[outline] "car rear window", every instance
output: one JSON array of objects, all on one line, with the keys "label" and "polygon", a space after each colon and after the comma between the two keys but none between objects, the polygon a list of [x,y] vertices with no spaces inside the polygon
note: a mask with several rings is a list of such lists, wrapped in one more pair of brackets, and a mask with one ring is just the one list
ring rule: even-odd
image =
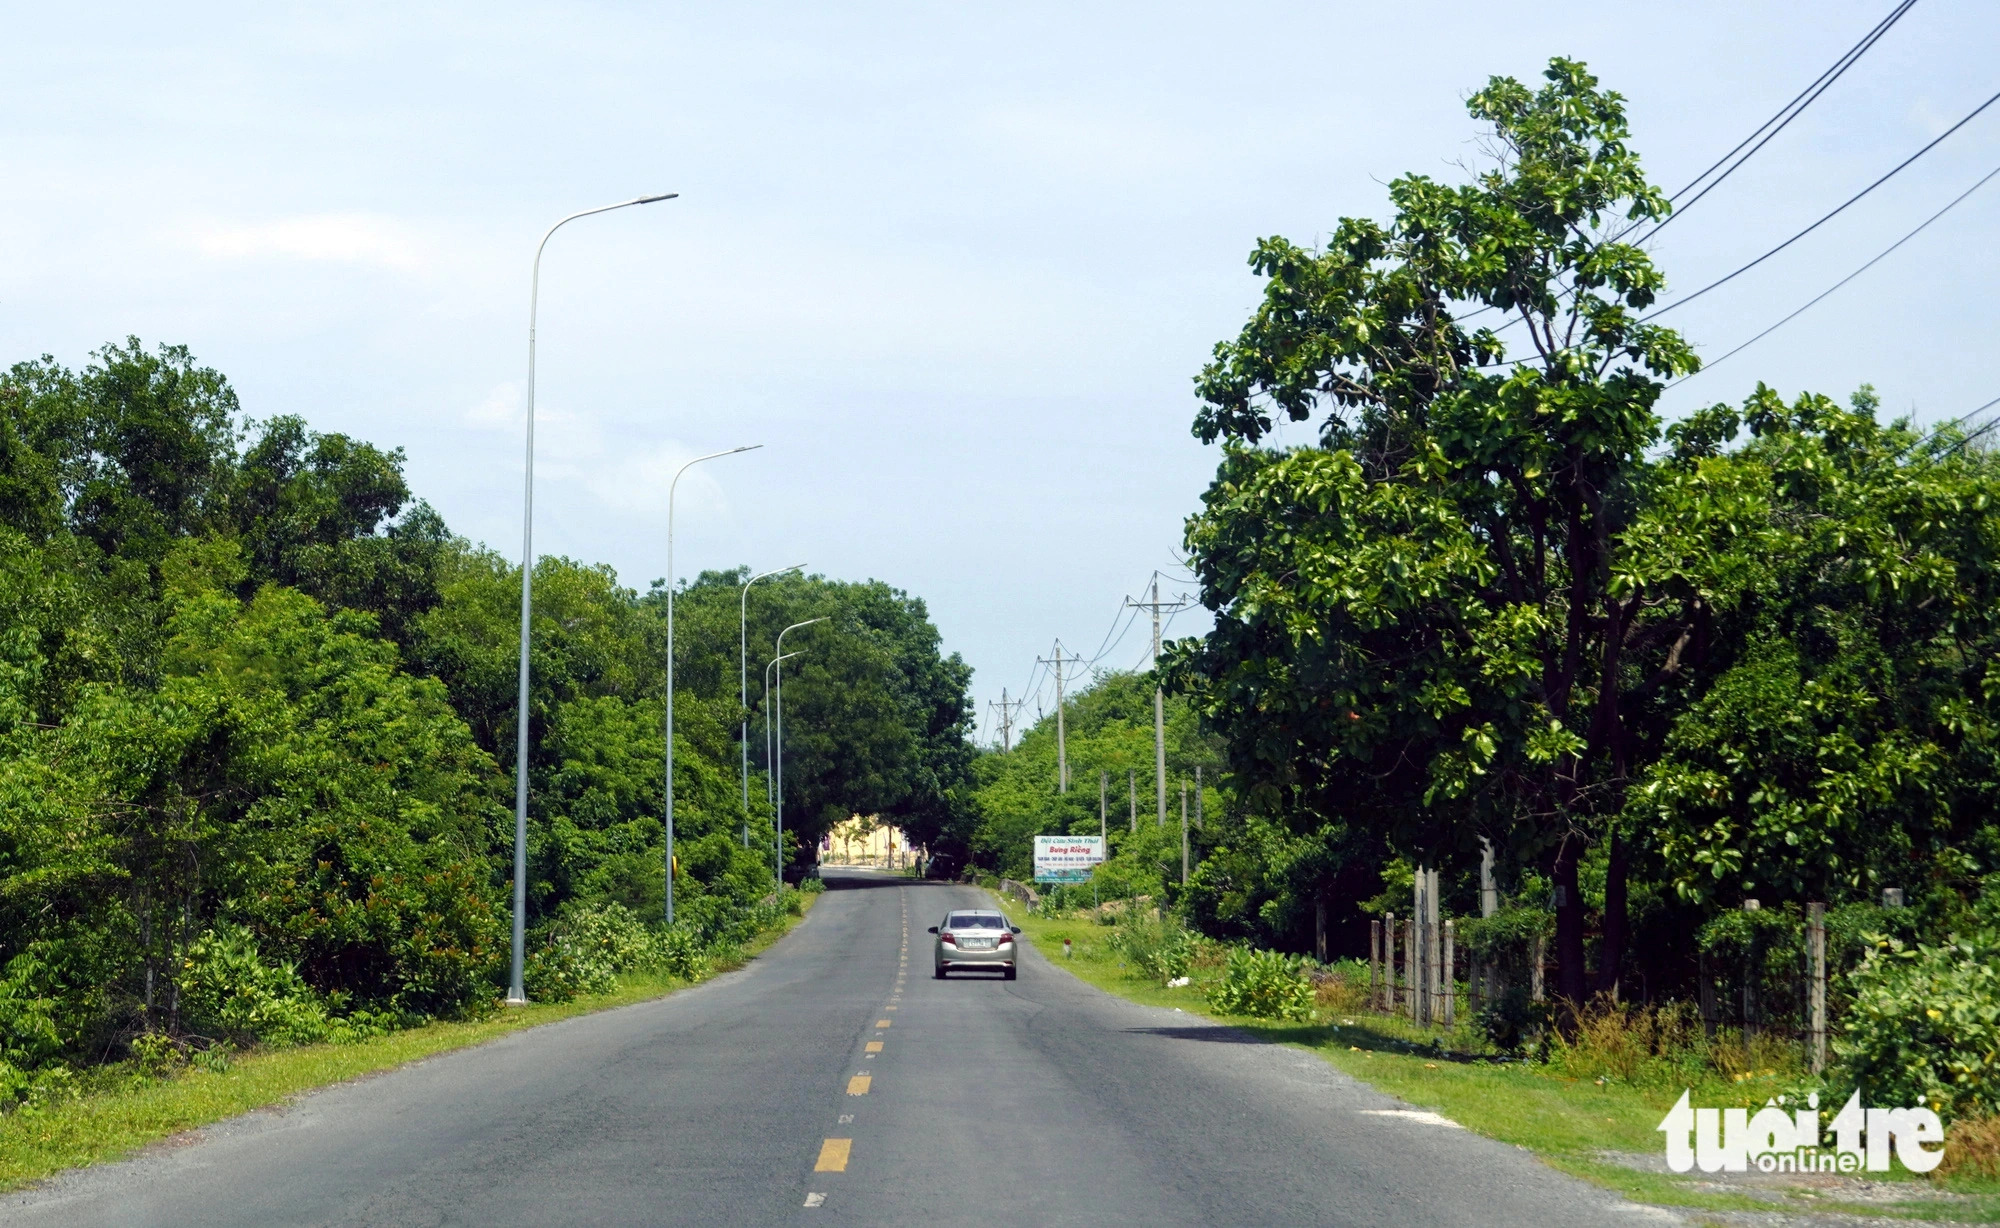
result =
[{"label": "car rear window", "polygon": [[998,914],[987,914],[965,913],[952,915],[947,922],[947,928],[986,929],[1005,929],[1006,925],[1003,917]]}]

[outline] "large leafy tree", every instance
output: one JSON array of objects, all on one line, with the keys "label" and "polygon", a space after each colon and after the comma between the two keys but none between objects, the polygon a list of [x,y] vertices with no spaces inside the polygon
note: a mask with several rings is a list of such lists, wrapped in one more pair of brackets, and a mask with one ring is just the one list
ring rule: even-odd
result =
[{"label": "large leafy tree", "polygon": [[[1226,447],[1219,474],[1186,538],[1217,628],[1205,641],[1177,645],[1174,668],[1211,720],[1230,730],[1234,767],[1255,805],[1311,829],[1333,814],[1366,824],[1418,859],[1471,850],[1482,837],[1549,872],[1555,885],[1560,993],[1574,1001],[1588,996],[1579,861],[1594,840],[1610,845],[1602,970],[1613,978],[1621,961],[1626,845],[1616,824],[1637,751],[1633,696],[1679,670],[1677,591],[1654,591],[1628,563],[1624,534],[1644,493],[1662,383],[1698,365],[1676,334],[1642,320],[1664,278],[1626,232],[1669,208],[1629,148],[1622,102],[1575,61],[1553,60],[1539,89],[1496,77],[1467,101],[1471,115],[1489,125],[1493,166],[1456,187],[1413,174],[1391,182],[1392,222],[1343,218],[1320,250],[1267,238],[1251,259],[1267,288],[1256,314],[1201,374],[1197,436]],[[1319,422],[1317,447],[1261,448],[1277,418]]]},{"label": "large leafy tree", "polygon": [[1966,449],[1956,432],[1919,435],[1905,422],[1879,423],[1873,391],[1864,389],[1848,409],[1811,394],[1786,403],[1762,386],[1740,409],[1718,405],[1677,424],[1649,505],[1631,535],[1652,573],[1680,572],[1703,594],[1684,655],[1696,665],[1663,691],[1648,720],[1658,750],[1628,798],[1628,813],[1680,897],[1731,905],[1747,895],[1786,900],[1865,900],[1883,885],[1970,891],[1978,874],[2000,864],[2000,843],[1990,819],[2000,768],[1994,661],[2000,532],[1991,516],[2000,485],[1993,456]]}]

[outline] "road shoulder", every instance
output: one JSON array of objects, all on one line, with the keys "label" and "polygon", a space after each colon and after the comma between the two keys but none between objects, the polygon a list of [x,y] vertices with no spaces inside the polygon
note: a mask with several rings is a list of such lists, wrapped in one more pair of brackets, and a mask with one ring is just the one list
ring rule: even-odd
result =
[{"label": "road shoulder", "polygon": [[315,1045],[248,1053],[218,1072],[190,1067],[158,1078],[134,1076],[127,1086],[106,1088],[39,1110],[0,1116],[0,1194],[20,1190],[69,1170],[126,1160],[149,1148],[183,1146],[200,1129],[253,1112],[282,1107],[323,1089],[390,1072],[439,1055],[467,1049],[560,1021],[652,1001],[720,978],[744,967],[808,919],[819,895],[808,895],[802,916],[789,918],[742,948],[741,958],[693,982],[660,974],[627,975],[611,993],[503,1011],[478,1020],[434,1023],[346,1045]]}]

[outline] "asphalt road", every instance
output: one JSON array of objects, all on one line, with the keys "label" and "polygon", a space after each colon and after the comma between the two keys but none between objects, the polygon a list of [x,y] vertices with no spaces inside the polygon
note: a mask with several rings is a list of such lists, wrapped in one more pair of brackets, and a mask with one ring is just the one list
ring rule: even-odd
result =
[{"label": "asphalt road", "polygon": [[82,1171],[0,1201],[5,1225],[545,1225],[766,1224],[849,1225],[1258,1224],[1591,1226],[1674,1221],[1546,1169],[1521,1151],[1424,1119],[1300,1051],[1263,1044],[1190,1015],[1129,1004],[1081,983],[1027,947],[1017,982],[990,973],[933,981],[927,930],[950,907],[989,903],[977,890],[865,873],[828,871],[829,889],[804,924],[745,969],[662,1000],[549,1025],[221,1124],[117,1165]]}]

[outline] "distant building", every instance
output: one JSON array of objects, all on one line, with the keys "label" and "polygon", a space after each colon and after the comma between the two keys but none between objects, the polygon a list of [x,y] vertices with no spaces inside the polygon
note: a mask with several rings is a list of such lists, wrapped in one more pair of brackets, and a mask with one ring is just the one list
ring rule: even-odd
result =
[{"label": "distant building", "polygon": [[836,865],[858,865],[897,868],[910,864],[910,851],[901,828],[881,822],[876,816],[854,815],[834,826],[826,838],[823,862]]}]

